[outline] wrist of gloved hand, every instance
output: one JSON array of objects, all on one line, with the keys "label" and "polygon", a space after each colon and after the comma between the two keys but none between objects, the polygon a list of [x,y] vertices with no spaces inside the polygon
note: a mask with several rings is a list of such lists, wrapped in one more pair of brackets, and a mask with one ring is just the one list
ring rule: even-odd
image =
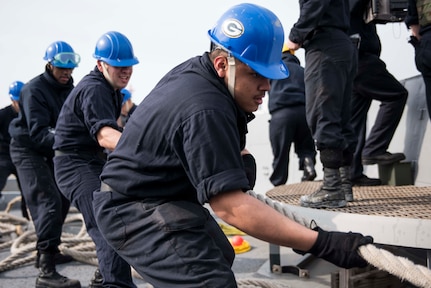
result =
[{"label": "wrist of gloved hand", "polygon": [[[364,236],[359,233],[347,232],[349,233],[341,232],[328,232],[318,227],[312,230],[318,231],[318,238],[310,250],[306,252],[332,263],[340,267],[348,269],[356,267],[360,268],[365,267],[369,264],[359,255],[358,250],[359,246],[373,243],[373,238],[370,236]],[[293,250],[298,253],[302,254],[305,252]]]},{"label": "wrist of gloved hand", "polygon": [[255,185],[256,179],[256,169],[257,171],[255,159],[252,154],[246,154],[242,156],[243,161],[246,174],[249,181],[250,189],[253,189]]}]

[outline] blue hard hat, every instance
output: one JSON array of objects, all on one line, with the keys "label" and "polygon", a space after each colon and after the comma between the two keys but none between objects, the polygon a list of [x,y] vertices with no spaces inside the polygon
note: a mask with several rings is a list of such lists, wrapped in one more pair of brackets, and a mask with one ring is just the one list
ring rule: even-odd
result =
[{"label": "blue hard hat", "polygon": [[126,36],[118,32],[114,31],[110,31],[102,35],[99,39],[96,44],[95,51],[93,57],[115,67],[126,67],[134,65],[139,63],[138,59],[134,55],[133,47],[130,42]]},{"label": "blue hard hat", "polygon": [[214,27],[208,31],[209,36],[212,42],[230,52],[233,56],[249,66],[256,72],[269,79],[281,79],[289,77],[289,72],[281,58],[281,53],[284,41],[284,31],[281,23],[277,16],[269,10],[263,7],[253,4],[245,3],[234,6],[225,12],[220,18]]},{"label": "blue hard hat", "polygon": [[19,101],[20,97],[20,92],[22,88],[24,85],[24,83],[20,81],[15,81],[11,83],[9,87],[9,95],[11,99],[11,100],[18,101]]},{"label": "blue hard hat", "polygon": [[56,41],[49,45],[46,50],[45,55],[43,59],[50,63],[54,66],[59,68],[72,69],[78,66],[79,62],[80,62],[80,58],[79,54],[75,53],[72,47],[67,43],[63,41]]},{"label": "blue hard hat", "polygon": [[120,89],[122,90],[120,91],[123,95],[122,105],[131,98],[131,92],[125,88],[122,88],[124,89]]}]

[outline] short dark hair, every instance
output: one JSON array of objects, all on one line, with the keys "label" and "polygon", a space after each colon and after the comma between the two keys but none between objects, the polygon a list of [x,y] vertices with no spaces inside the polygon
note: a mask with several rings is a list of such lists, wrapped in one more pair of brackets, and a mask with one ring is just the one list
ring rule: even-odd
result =
[{"label": "short dark hair", "polygon": [[217,57],[221,55],[222,54],[226,54],[227,57],[228,52],[222,47],[221,46],[214,44],[216,43],[211,42],[210,51],[210,59],[213,60]]}]

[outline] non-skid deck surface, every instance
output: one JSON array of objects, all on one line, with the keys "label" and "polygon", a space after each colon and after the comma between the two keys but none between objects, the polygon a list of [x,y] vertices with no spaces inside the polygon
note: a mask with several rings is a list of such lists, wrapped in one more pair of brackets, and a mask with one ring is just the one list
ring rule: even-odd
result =
[{"label": "non-skid deck surface", "polygon": [[[422,187],[410,185],[404,186],[395,186],[384,185],[380,186],[353,186],[354,202],[348,202],[347,206],[343,208],[326,209],[324,210],[358,214],[419,219],[431,219],[431,187]],[[300,196],[310,194],[318,189],[322,183],[321,181],[309,181],[295,184],[283,185],[275,187],[267,192],[266,195],[270,199],[291,205],[295,205],[299,206],[299,200]]]}]

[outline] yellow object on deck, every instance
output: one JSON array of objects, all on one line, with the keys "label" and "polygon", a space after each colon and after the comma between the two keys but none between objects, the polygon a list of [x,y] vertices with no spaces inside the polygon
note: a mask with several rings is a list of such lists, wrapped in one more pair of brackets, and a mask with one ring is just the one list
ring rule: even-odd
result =
[{"label": "yellow object on deck", "polygon": [[246,252],[252,249],[249,243],[242,237],[238,235],[237,235],[229,238],[228,239],[234,249],[236,255],[237,254],[238,254]]},{"label": "yellow object on deck", "polygon": [[226,224],[220,223],[218,223],[220,227],[224,233],[224,234],[229,236],[238,235],[246,235],[245,233],[238,229],[232,226]]}]

